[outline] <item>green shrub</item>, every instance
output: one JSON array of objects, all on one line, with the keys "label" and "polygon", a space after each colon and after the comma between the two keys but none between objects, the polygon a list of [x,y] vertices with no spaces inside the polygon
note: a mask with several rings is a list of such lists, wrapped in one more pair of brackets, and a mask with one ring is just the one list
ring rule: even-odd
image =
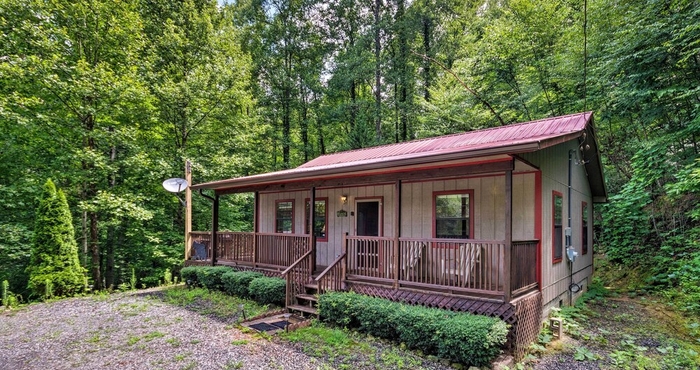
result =
[{"label": "green shrub", "polygon": [[29,265],[26,270],[29,275],[28,287],[35,296],[71,296],[84,291],[84,276],[85,270],[80,264],[78,256],[78,248],[75,239],[71,213],[64,193],[56,187],[50,179],[46,181],[36,214],[36,221]]},{"label": "green shrub", "polygon": [[216,290],[223,291],[223,284],[221,278],[222,275],[232,270],[231,268],[223,266],[217,266],[215,267],[199,267],[196,269],[197,275],[197,281],[199,285],[210,290]]},{"label": "green shrub", "polygon": [[180,272],[182,280],[186,283],[188,287],[194,287],[198,286],[197,273],[197,266],[190,266],[182,268]]},{"label": "green shrub", "polygon": [[226,293],[242,298],[250,298],[249,287],[251,281],[257,278],[264,277],[262,273],[250,271],[231,271],[221,275],[224,290]]},{"label": "green shrub", "polygon": [[281,306],[285,304],[286,290],[286,283],[284,279],[267,277],[260,277],[252,280],[249,285],[249,294],[254,300],[262,304],[276,304]]},{"label": "green shrub", "polygon": [[10,293],[9,290],[9,282],[5,279],[2,283],[2,289],[1,287],[2,293],[2,305],[6,307],[10,306],[9,305],[9,298],[8,298]]},{"label": "green shrub", "polygon": [[387,300],[360,295],[355,293],[329,292],[319,298],[319,312],[322,320],[334,324],[358,329],[374,336],[390,339],[398,339],[410,347],[470,366],[486,366],[497,356],[506,340],[508,328],[503,321],[493,318],[391,302]]}]

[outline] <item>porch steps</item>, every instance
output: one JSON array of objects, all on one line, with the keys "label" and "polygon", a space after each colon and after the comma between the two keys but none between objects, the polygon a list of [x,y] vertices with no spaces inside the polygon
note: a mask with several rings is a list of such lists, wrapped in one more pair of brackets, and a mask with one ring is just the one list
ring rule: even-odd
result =
[{"label": "porch steps", "polygon": [[309,283],[305,285],[305,293],[295,295],[296,304],[288,305],[287,308],[290,311],[295,311],[299,312],[303,315],[304,313],[316,316],[318,316],[318,294],[317,296],[318,289],[318,285]]},{"label": "porch steps", "polygon": [[289,310],[302,312],[314,315],[318,315],[318,310],[316,309],[318,308],[301,305],[290,305],[287,307]]}]

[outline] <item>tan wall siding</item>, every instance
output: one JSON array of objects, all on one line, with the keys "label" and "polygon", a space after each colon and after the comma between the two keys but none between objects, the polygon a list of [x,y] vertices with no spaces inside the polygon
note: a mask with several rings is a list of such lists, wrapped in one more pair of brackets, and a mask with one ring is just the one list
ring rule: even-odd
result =
[{"label": "tan wall siding", "polygon": [[[504,222],[505,218],[505,175],[484,177],[407,183],[402,186],[402,209],[401,228],[403,237],[428,238],[433,237],[433,192],[465,190],[474,190],[474,239],[501,240],[505,238]],[[513,174],[513,238],[517,240],[533,239],[535,235],[534,226],[535,209],[534,204],[534,173]]]},{"label": "tan wall siding", "polygon": [[[547,308],[557,304],[563,295],[567,298],[562,303],[569,304],[568,292],[570,268],[565,253],[562,262],[552,263],[552,192],[556,191],[563,194],[563,227],[567,228],[568,204],[567,184],[568,180],[568,150],[578,150],[578,145],[576,140],[533,153],[523,155],[523,158],[539,167],[542,172],[542,213],[543,217],[542,228],[542,284],[543,300]],[[583,166],[573,164],[572,169],[572,197],[571,201],[572,233],[572,244],[580,254],[573,267],[575,271],[581,271],[575,278],[575,283],[584,280],[592,271],[592,207],[593,207],[589,183]],[[581,207],[582,201],[587,202],[589,207],[589,251],[587,255],[581,255],[581,245],[582,241],[581,232]]]}]

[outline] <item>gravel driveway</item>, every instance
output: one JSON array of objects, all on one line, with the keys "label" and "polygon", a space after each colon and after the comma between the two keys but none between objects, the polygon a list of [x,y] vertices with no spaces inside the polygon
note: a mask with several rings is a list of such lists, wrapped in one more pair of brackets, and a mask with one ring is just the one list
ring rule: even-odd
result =
[{"label": "gravel driveway", "polygon": [[35,304],[19,310],[0,313],[0,370],[31,369],[315,369],[328,366],[295,350],[245,333],[224,323],[138,293],[121,293],[112,295],[69,299],[43,304]]}]

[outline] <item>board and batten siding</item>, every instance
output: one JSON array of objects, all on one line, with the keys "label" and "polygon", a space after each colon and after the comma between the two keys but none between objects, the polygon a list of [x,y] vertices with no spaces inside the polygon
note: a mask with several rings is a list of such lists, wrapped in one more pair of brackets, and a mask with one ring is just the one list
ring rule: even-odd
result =
[{"label": "board and batten siding", "polygon": [[[402,197],[401,236],[417,238],[433,238],[433,198],[434,192],[474,190],[474,239],[503,240],[505,236],[504,220],[505,216],[505,175],[496,175],[470,178],[412,182],[402,184]],[[342,251],[342,237],[345,233],[356,235],[355,214],[357,200],[377,199],[381,201],[380,209],[382,221],[381,236],[395,237],[394,222],[395,183],[375,185],[337,188],[316,190],[316,198],[327,198],[327,242],[317,242],[317,264],[325,266],[331,263]],[[535,238],[535,173],[514,173],[513,178],[513,240],[529,240]],[[278,200],[294,199],[294,233],[303,235],[305,218],[304,211],[305,201],[311,196],[309,191],[260,193],[260,233],[275,233],[275,205]],[[347,217],[338,217],[337,212],[341,210],[347,211]],[[344,195],[348,196],[347,204],[343,204],[340,198]]]},{"label": "board and batten siding", "polygon": [[[355,235],[355,206],[358,199],[365,200],[376,199],[381,201],[380,205],[382,236],[394,236],[394,184],[378,184],[378,185],[322,189],[316,189],[316,198],[327,198],[327,222],[326,229],[328,238],[328,242],[317,242],[317,250],[316,257],[318,265],[327,266],[342,252],[342,237],[346,232],[350,235]],[[310,191],[292,191],[288,192],[260,193],[260,232],[267,233],[275,233],[275,205],[277,200],[294,199],[294,234],[304,234],[305,210],[305,201],[310,198]],[[337,212],[341,210],[347,211],[347,217],[338,217]],[[340,198],[344,195],[348,196],[347,204],[343,204]]]},{"label": "board and batten siding", "polygon": [[[553,228],[552,195],[554,191],[561,193],[563,197],[563,228],[568,227],[568,162],[569,150],[579,151],[577,139],[536,152],[521,155],[524,159],[541,169],[542,213],[542,239],[541,243],[542,259],[542,289],[544,306],[543,317],[547,316],[550,309],[561,304],[569,304],[570,266],[564,249],[562,262],[553,263]],[[572,243],[579,255],[573,266],[573,281],[583,286],[582,291],[573,297],[574,301],[586,289],[593,271],[593,249],[592,245],[593,237],[593,203],[589,184],[584,166],[573,163],[572,168],[571,215]],[[582,241],[582,202],[586,202],[588,206],[588,254],[582,255]],[[581,158],[580,151],[577,159]]]},{"label": "board and batten siding", "polygon": [[[402,236],[416,238],[433,238],[433,197],[435,192],[470,190],[474,191],[474,227],[473,239],[492,240],[503,240],[505,236],[505,175],[498,175],[458,179],[405,183],[402,187],[402,207],[401,226]],[[534,226],[535,212],[534,181],[535,177],[534,173],[519,174],[515,173],[513,177],[513,240],[529,240],[534,238],[535,234]]]}]

